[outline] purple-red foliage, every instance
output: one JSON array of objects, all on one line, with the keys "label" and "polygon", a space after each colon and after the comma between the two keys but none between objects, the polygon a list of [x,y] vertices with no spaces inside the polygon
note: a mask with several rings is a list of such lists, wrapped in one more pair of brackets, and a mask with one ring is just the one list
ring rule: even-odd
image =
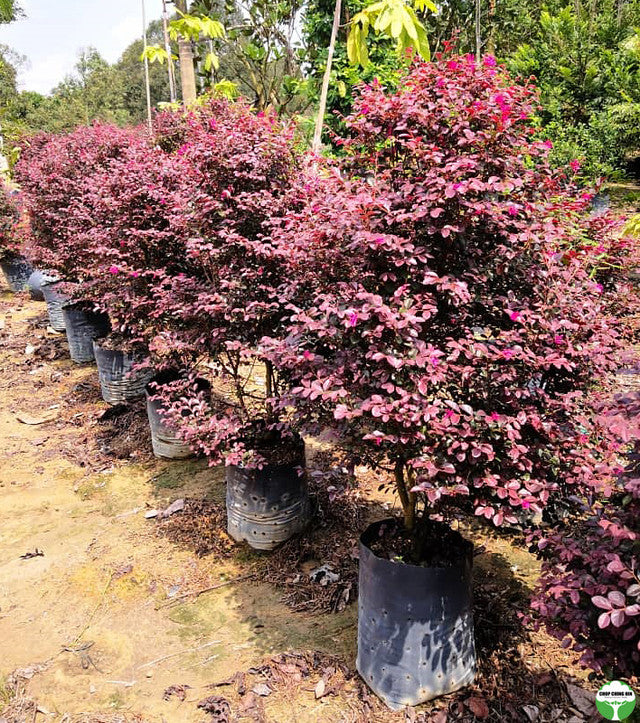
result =
[{"label": "purple-red foliage", "polygon": [[[167,323],[164,334],[153,346],[158,353],[177,348],[185,355],[191,350],[194,358],[203,355],[215,362],[214,371],[228,392],[208,413],[188,415],[184,431],[189,440],[216,462],[223,456],[231,463],[243,453],[245,432],[268,413],[265,400],[277,392],[271,368],[264,369],[257,347],[262,336],[272,334],[281,322],[284,311],[277,292],[283,281],[281,261],[268,234],[273,219],[282,216],[294,201],[298,162],[293,129],[269,114],[255,114],[245,103],[215,99],[181,119],[187,125],[175,154],[193,170],[192,206],[188,218],[191,232],[187,245],[188,265],[181,276],[167,276],[158,287],[158,312]],[[173,407],[177,422],[184,418],[179,404]],[[263,389],[248,378],[261,375]],[[174,128],[167,118],[165,125]]]},{"label": "purple-red foliage", "polygon": [[590,414],[591,388],[611,370],[616,333],[601,314],[601,293],[579,262],[563,257],[564,231],[548,215],[552,198],[567,191],[545,162],[547,147],[533,140],[530,117],[536,101],[531,88],[514,84],[504,71],[463,57],[415,66],[392,96],[377,84],[364,88],[347,123],[351,135],[344,143],[348,181],[335,177],[320,186],[302,212],[293,214],[273,238],[289,260],[291,287],[280,294],[294,305],[289,337],[269,342],[272,360],[291,385],[281,404],[293,406],[300,422],[316,432],[332,427],[336,439],[349,445],[360,458],[394,470],[408,523],[420,499],[433,511],[453,502],[496,524],[526,522],[547,508],[554,499],[600,487],[609,476],[612,461],[606,435]]},{"label": "purple-red foliage", "polygon": [[[39,266],[56,272],[64,280],[79,281],[84,273],[82,261],[84,224],[91,215],[87,213],[85,199],[92,190],[92,176],[122,155],[132,144],[145,142],[140,131],[107,125],[96,124],[89,127],[81,127],[65,135],[39,134],[24,149],[15,169],[16,180],[20,183],[30,221],[31,232],[27,252],[32,261]],[[79,226],[79,218],[85,222]]]},{"label": "purple-red foliage", "polygon": [[543,621],[550,632],[563,641],[563,647],[571,647],[581,654],[581,663],[597,669],[610,665],[613,675],[637,674],[640,667],[640,561],[638,553],[640,538],[640,393],[620,394],[605,412],[606,420],[618,438],[624,441],[634,440],[629,463],[624,470],[620,469],[607,494],[593,501],[588,514],[581,519],[532,536],[543,559],[542,574],[531,604],[537,621]]},{"label": "purple-red foliage", "polygon": [[18,201],[18,191],[10,186],[6,180],[0,177],[0,260],[7,259],[21,252],[21,248],[22,234],[20,233],[21,221],[20,207]]},{"label": "purple-red foliage", "polygon": [[141,142],[129,145],[105,167],[99,167],[91,176],[73,210],[77,276],[82,279],[82,298],[109,314],[113,328],[130,339],[148,344],[164,330],[160,313],[162,301],[155,288],[167,278],[180,278],[189,268],[186,246],[188,235],[187,213],[193,189],[192,175],[188,165],[156,148]]}]

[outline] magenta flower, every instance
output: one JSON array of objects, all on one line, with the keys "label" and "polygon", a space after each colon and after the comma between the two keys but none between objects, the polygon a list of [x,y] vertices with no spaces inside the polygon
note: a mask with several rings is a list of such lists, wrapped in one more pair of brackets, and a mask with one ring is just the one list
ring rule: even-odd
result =
[{"label": "magenta flower", "polygon": [[309,350],[305,350],[303,354],[303,355],[306,360],[310,360],[314,358],[314,355]]},{"label": "magenta flower", "polygon": [[501,353],[503,357],[503,358],[507,359],[507,360],[512,358],[514,356],[515,352],[511,349],[503,349]]},{"label": "magenta flower", "polygon": [[108,269],[109,273],[114,274],[114,275],[119,273],[120,270],[118,266],[113,265]]},{"label": "magenta flower", "polygon": [[358,321],[358,316],[356,312],[353,312],[349,315],[348,320],[349,326],[354,327],[355,327]]},{"label": "magenta flower", "polygon": [[553,143],[551,140],[547,140],[543,142],[543,146],[544,146],[548,149],[552,149],[553,147]]},{"label": "magenta flower", "polygon": [[491,413],[490,418],[493,421],[499,421],[499,417],[500,418],[498,413],[494,411],[494,412]]},{"label": "magenta flower", "polygon": [[131,277],[136,278],[140,277],[139,276],[139,272],[135,271],[131,272]]},{"label": "magenta flower", "polygon": [[498,64],[494,56],[490,55],[486,55],[483,60],[485,66],[488,67],[494,67]]},{"label": "magenta flower", "polygon": [[518,214],[518,210],[516,206],[512,205],[508,207],[507,212],[510,216],[517,216]]},{"label": "magenta flower", "polygon": [[571,170],[575,173],[576,173],[580,170],[582,165],[580,161],[576,159],[574,159],[569,163]]},{"label": "magenta flower", "polygon": [[564,338],[562,335],[558,334],[557,333],[554,337],[554,343],[557,345],[559,345],[563,343],[564,342]]},{"label": "magenta flower", "polygon": [[521,318],[521,313],[517,311],[514,311],[510,313],[510,317],[511,321],[518,322]]},{"label": "magenta flower", "polygon": [[531,507],[531,503],[527,500],[522,500],[522,508],[524,509],[528,509]]}]

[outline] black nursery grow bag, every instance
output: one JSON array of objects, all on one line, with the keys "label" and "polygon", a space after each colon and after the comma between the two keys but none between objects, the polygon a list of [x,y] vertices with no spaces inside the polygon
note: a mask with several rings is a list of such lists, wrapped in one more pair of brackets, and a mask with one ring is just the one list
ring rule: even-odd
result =
[{"label": "black nursery grow bag", "polygon": [[395,520],[385,520],[373,524],[361,535],[359,549],[359,601],[357,670],[371,689],[393,710],[416,705],[467,686],[474,680],[476,668],[472,602],[472,573],[473,545],[444,525],[440,525],[447,535],[458,535],[459,546],[466,551],[460,559],[445,567],[425,567],[379,558],[369,547],[380,535],[382,525],[396,525]]},{"label": "black nursery grow bag", "polygon": [[226,497],[227,509],[227,527],[229,535],[237,541],[246,541],[252,548],[260,550],[271,550],[305,528],[308,522],[310,506],[305,472],[305,452],[304,443],[300,438],[292,442],[283,440],[273,444],[293,444],[293,460],[287,464],[267,464],[259,468],[249,468],[232,465],[226,468],[227,491]]},{"label": "black nursery grow bag", "polygon": [[[163,400],[152,398],[159,394],[159,387],[178,380],[181,375],[176,371],[168,370],[159,373],[151,379],[145,388],[145,392],[147,403],[147,410],[151,433],[153,453],[157,457],[171,459],[186,459],[193,456],[193,452],[188,444],[184,442],[175,429],[164,421],[162,414],[164,407]],[[211,388],[208,381],[198,377],[195,381],[199,391],[209,395]]]},{"label": "black nursery grow bag", "polygon": [[87,311],[77,305],[64,305],[62,311],[67,337],[71,359],[76,363],[88,363],[94,361],[93,340],[105,336],[110,332],[110,323],[106,314]]},{"label": "black nursery grow bag", "polygon": [[93,345],[94,355],[96,360],[103,399],[108,403],[114,405],[127,402],[144,395],[146,384],[152,379],[154,372],[150,369],[138,369],[134,370],[134,366],[141,361],[133,354],[122,351],[103,348],[95,339]]},{"label": "black nursery grow bag", "polygon": [[46,303],[50,326],[56,331],[62,332],[66,331],[63,314],[63,306],[69,302],[69,297],[60,291],[60,284],[58,280],[53,277],[45,275],[42,282],[42,292]]},{"label": "black nursery grow bag", "polygon": [[1,261],[0,266],[4,274],[11,291],[17,293],[27,289],[27,283],[33,269],[30,263],[23,256],[12,256]]}]

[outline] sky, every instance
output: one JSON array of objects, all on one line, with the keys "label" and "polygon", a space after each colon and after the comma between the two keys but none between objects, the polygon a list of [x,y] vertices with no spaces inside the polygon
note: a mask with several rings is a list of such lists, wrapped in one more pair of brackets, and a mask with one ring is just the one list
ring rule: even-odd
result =
[{"label": "sky", "polygon": [[[27,16],[9,25],[0,25],[0,44],[7,45],[28,59],[20,70],[18,80],[20,90],[31,90],[46,94],[72,72],[81,48],[94,46],[108,62],[115,62],[127,46],[142,34],[142,0],[18,0]],[[161,0],[145,0],[147,16],[147,22],[161,16],[162,5]]]}]

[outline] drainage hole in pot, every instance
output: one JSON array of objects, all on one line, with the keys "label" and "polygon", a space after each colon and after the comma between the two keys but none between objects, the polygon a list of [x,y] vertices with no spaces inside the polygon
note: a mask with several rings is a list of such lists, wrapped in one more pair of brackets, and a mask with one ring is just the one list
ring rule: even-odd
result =
[{"label": "drainage hole in pot", "polygon": [[251,498],[253,502],[258,502],[258,498],[259,499],[256,495],[252,495],[252,497]]},{"label": "drainage hole in pot", "polygon": [[374,624],[375,624],[376,620],[375,622],[375,618],[372,617],[371,619],[371,623]]},{"label": "drainage hole in pot", "polygon": [[271,509],[272,509],[273,512],[277,512],[278,511],[278,507],[277,505],[273,505]]},{"label": "drainage hole in pot", "polygon": [[385,610],[382,611],[382,612],[385,617],[388,616],[388,612]]},{"label": "drainage hole in pot", "polygon": [[260,500],[261,504],[265,504],[267,503],[267,499],[264,497],[263,496]]},{"label": "drainage hole in pot", "polygon": [[248,503],[247,502],[243,502],[243,507],[247,507],[248,505]]},{"label": "drainage hole in pot", "polygon": [[410,675],[406,675],[406,679],[409,680],[411,680],[411,676]]}]

